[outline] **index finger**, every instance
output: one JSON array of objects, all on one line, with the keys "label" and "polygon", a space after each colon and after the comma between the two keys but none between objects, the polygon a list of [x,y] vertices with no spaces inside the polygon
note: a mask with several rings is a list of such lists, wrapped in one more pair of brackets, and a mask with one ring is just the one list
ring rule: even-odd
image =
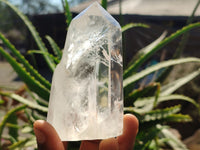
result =
[{"label": "index finger", "polygon": [[138,131],[138,127],[139,125],[138,120],[135,116],[130,114],[126,114],[124,117],[124,125],[123,134],[121,136],[117,137],[118,142],[119,146],[119,149],[122,150],[132,150],[132,149],[134,145],[136,136]]},{"label": "index finger", "polygon": [[37,120],[36,122],[35,120],[34,127],[34,131],[37,139],[38,149],[39,150],[65,150],[65,147],[67,143],[66,142],[63,146],[63,144],[54,128],[47,122],[42,120]]}]

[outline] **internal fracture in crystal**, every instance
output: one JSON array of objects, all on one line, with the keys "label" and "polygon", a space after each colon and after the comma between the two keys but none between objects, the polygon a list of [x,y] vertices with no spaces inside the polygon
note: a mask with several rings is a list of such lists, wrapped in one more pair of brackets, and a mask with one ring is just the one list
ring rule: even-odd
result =
[{"label": "internal fracture in crystal", "polygon": [[58,133],[62,141],[76,141],[81,140],[104,139],[117,136],[122,133],[123,125],[123,92],[122,75],[123,71],[122,64],[121,28],[118,22],[96,2],[95,2],[72,20],[68,30],[66,41],[61,61],[57,66],[55,71],[53,77],[47,121],[52,124]]}]

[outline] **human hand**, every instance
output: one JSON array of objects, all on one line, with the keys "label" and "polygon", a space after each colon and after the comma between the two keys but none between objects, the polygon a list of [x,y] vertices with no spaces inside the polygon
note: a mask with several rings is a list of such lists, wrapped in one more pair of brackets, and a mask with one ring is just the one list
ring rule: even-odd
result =
[{"label": "human hand", "polygon": [[[132,115],[128,114],[127,114],[125,115],[124,116],[124,126],[123,133],[122,135],[117,137],[118,138],[113,138],[101,140],[82,141],[80,148],[80,150],[132,150],[134,145],[136,134],[137,136],[138,128],[138,121],[136,117]],[[69,142],[62,142],[59,137],[56,131],[55,130],[49,123],[42,120],[36,120],[34,124],[34,131],[37,139],[38,149],[39,150],[66,150],[67,148],[67,143]]]}]

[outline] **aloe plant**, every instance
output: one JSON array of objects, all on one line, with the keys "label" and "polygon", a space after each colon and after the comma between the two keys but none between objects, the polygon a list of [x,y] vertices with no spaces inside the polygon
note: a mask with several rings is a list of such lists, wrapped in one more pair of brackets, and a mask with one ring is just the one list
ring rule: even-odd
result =
[{"label": "aloe plant", "polygon": [[[196,77],[200,74],[200,69],[191,73],[168,84],[163,85],[163,82],[158,82],[157,78],[151,83],[140,88],[137,88],[137,83],[150,74],[178,64],[181,64],[191,62],[195,62],[200,63],[200,59],[192,57],[171,59],[146,68],[138,72],[138,69],[143,65],[158,51],[172,41],[182,35],[186,34],[191,30],[200,27],[200,23],[198,22],[186,26],[167,37],[165,32],[156,40],[141,50],[137,53],[124,71],[124,79],[123,83],[124,89],[124,113],[132,113],[138,117],[140,124],[140,128],[135,145],[135,149],[158,149],[166,145],[174,149],[180,148],[187,149],[185,145],[167,130],[171,127],[165,125],[166,123],[173,122],[179,122],[179,123],[192,121],[190,115],[184,115],[180,113],[181,109],[181,105],[172,106],[162,109],[158,107],[161,102],[178,100],[187,102],[192,104],[196,107],[198,112],[200,113],[199,104],[187,96],[175,94],[176,90]],[[29,87],[24,90],[29,94],[29,98],[24,98],[23,95],[18,95],[14,93],[11,93],[0,90],[0,106],[4,106],[5,98],[11,99],[19,103],[16,108],[14,108],[7,112],[3,118],[3,121],[0,125],[0,138],[6,139],[13,143],[7,148],[14,149],[28,146],[32,146],[36,147],[36,143],[32,127],[33,122],[38,119],[45,119],[47,110],[51,84],[43,77],[38,72],[23,56],[14,46],[13,44],[0,33],[0,38],[5,46],[10,50],[12,54],[9,54],[4,48],[0,47],[0,52],[11,65],[21,79]],[[28,50],[28,53],[39,53],[43,55],[51,71],[53,71],[56,65],[60,60],[62,55],[62,51],[51,37],[47,35],[46,38],[53,50],[54,54],[49,53],[41,38],[32,24],[25,15],[20,12],[17,8],[6,0],[0,0],[0,2],[7,4],[24,22],[30,31],[38,46],[38,50]],[[13,122],[10,118],[15,112],[23,110],[23,114],[26,119],[23,125],[18,125],[15,119]],[[7,138],[1,132],[7,127],[9,130],[14,129],[16,133],[21,131],[29,135],[28,137],[21,137],[17,134],[10,134]],[[128,32],[128,30],[134,27],[141,27],[150,28],[148,25],[139,23],[132,23],[122,26],[122,32]],[[67,0],[63,1],[67,24],[69,25],[72,19],[72,17]],[[102,0],[102,4],[105,9],[107,8],[107,0]]]}]

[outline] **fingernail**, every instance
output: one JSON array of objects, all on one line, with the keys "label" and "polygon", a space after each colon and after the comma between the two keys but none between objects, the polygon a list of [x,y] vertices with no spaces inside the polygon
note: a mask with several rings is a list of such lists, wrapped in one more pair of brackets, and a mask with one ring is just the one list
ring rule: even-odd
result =
[{"label": "fingernail", "polygon": [[36,137],[38,143],[41,144],[45,143],[45,136],[43,132],[42,132],[38,129],[34,128],[34,130]]}]

